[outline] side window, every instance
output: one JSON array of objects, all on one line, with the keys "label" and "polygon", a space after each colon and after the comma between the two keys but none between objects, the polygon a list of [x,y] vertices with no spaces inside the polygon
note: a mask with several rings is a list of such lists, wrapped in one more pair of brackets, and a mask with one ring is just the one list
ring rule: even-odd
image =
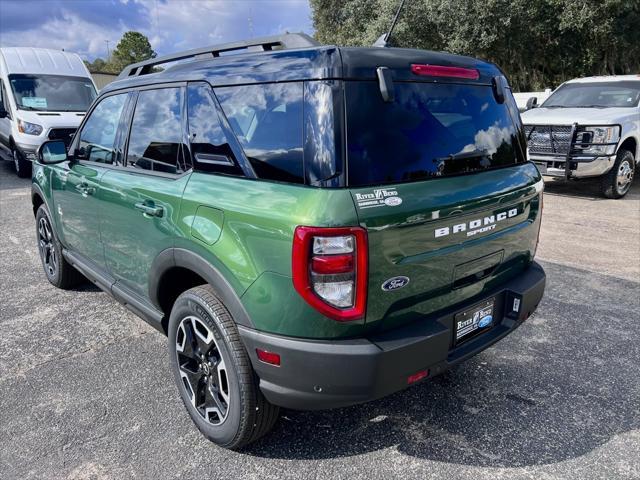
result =
[{"label": "side window", "polygon": [[200,170],[233,175],[243,175],[243,171],[237,164],[230,146],[221,125],[210,87],[204,84],[193,84],[188,86],[187,95],[188,121],[191,149],[195,162],[195,167]]},{"label": "side window", "polygon": [[303,83],[268,84],[217,88],[215,92],[227,117],[258,177],[268,179],[294,183],[304,183],[303,146]]},{"label": "side window", "polygon": [[115,143],[117,130],[121,115],[127,98],[127,94],[119,94],[104,98],[93,110],[84,125],[80,134],[78,148],[76,152],[76,156],[81,159],[110,164],[114,163],[115,151]]},{"label": "side window", "polygon": [[191,168],[184,155],[181,113],[183,92],[182,88],[165,88],[161,89],[140,91],[134,113],[128,147],[127,160],[127,166],[131,168],[176,174],[183,173]]}]

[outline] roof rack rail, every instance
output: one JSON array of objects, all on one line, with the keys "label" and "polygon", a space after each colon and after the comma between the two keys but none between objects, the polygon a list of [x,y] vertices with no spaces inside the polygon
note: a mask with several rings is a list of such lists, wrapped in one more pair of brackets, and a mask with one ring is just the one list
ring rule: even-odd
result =
[{"label": "roof rack rail", "polygon": [[119,75],[118,79],[143,75],[153,73],[153,67],[166,63],[181,60],[198,57],[205,58],[214,58],[219,57],[222,53],[245,50],[251,47],[261,47],[263,51],[270,51],[276,49],[285,49],[302,48],[318,46],[321,45],[308,35],[301,33],[289,33],[281,35],[264,37],[243,41],[233,42],[185,51],[154,58],[126,66]]}]

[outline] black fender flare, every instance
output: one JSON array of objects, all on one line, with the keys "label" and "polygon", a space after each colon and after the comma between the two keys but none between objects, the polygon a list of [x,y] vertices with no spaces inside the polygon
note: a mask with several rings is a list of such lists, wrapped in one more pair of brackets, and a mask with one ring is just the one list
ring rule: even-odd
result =
[{"label": "black fender flare", "polygon": [[159,292],[160,282],[164,274],[173,267],[181,267],[192,271],[204,279],[214,290],[216,294],[232,316],[237,324],[250,328],[255,328],[239,297],[231,285],[220,271],[199,255],[183,248],[169,248],[162,251],[155,259],[149,271],[149,298],[154,305],[160,309]]},{"label": "black fender flare", "polygon": [[[36,183],[32,183],[31,186],[31,197],[32,205],[35,206],[34,203],[34,199],[35,195],[37,195],[41,198],[43,203],[49,208],[46,197],[40,186]],[[35,210],[34,213],[35,215]]]}]

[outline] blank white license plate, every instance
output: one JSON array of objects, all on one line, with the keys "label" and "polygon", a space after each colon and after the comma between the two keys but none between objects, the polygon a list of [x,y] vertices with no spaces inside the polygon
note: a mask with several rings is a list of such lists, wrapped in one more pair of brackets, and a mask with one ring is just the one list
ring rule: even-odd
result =
[{"label": "blank white license plate", "polygon": [[456,314],[454,319],[456,338],[456,342],[458,342],[472,336],[482,330],[486,330],[490,328],[494,325],[493,310],[494,312],[494,297],[463,312]]}]

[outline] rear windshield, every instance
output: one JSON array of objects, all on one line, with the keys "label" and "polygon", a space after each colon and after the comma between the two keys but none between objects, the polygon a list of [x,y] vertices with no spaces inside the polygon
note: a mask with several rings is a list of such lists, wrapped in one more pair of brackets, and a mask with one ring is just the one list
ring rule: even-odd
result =
[{"label": "rear windshield", "polygon": [[377,82],[346,82],[348,173],[349,186],[358,186],[407,182],[482,171],[526,161],[518,144],[519,132],[511,117],[507,103],[497,104],[490,86],[414,83],[394,83],[394,102],[383,102]]}]

